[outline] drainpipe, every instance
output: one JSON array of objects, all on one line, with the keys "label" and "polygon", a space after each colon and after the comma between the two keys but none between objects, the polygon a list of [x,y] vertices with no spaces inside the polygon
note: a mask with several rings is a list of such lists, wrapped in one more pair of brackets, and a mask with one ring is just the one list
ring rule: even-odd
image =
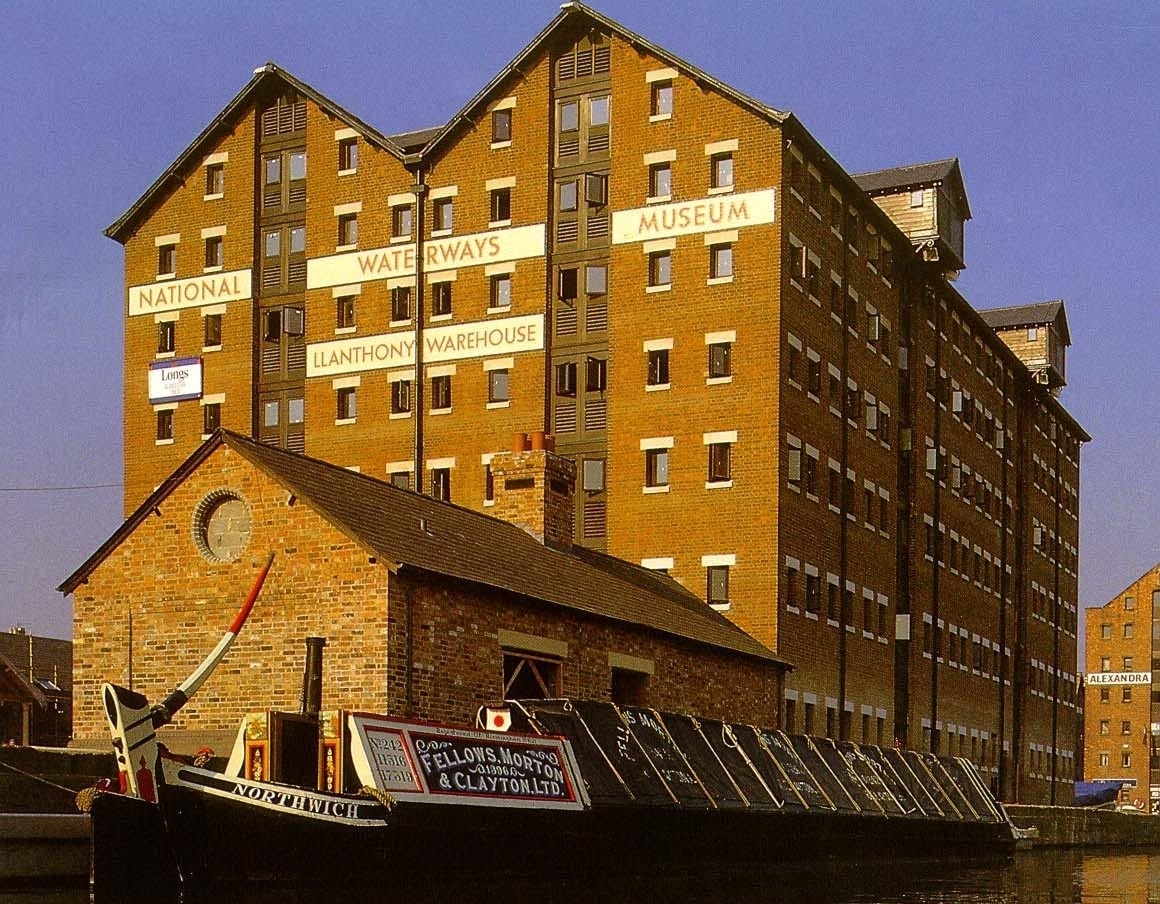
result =
[{"label": "drainpipe", "polygon": [[414,437],[414,490],[420,494],[424,491],[424,430],[425,422],[424,339],[425,303],[424,267],[425,247],[425,198],[428,188],[424,178],[422,162],[417,155],[411,155],[404,161],[406,165],[411,166],[415,179],[412,189],[415,196],[414,213],[415,253],[414,332],[414,357],[415,377],[413,383]]}]

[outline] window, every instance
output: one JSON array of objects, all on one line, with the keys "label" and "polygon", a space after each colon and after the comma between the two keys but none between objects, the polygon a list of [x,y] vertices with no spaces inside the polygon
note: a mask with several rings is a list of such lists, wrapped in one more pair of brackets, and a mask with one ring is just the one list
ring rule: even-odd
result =
[{"label": "window", "polygon": [[1100,687],[1100,703],[1110,703],[1110,689],[1107,687]]},{"label": "window", "polygon": [[208,348],[220,348],[222,345],[222,314],[207,314],[204,318],[204,346]]},{"label": "window", "polygon": [[434,218],[432,226],[433,231],[440,232],[450,232],[453,228],[453,199],[449,198],[439,198],[434,201],[433,206],[433,214]]},{"label": "window", "polygon": [[670,162],[655,163],[649,167],[649,188],[648,193],[650,198],[667,198],[671,196],[671,187],[672,171]]},{"label": "window", "polygon": [[714,189],[723,189],[732,188],[734,183],[733,166],[733,153],[721,153],[713,155],[710,159],[710,186]]},{"label": "window", "polygon": [[610,98],[606,95],[591,97],[589,100],[589,124],[593,126],[607,126],[610,121]]},{"label": "window", "polygon": [[820,359],[810,358],[808,364],[808,382],[807,386],[808,392],[817,398],[820,398],[822,381],[822,365]]},{"label": "window", "polygon": [[788,247],[788,253],[789,257],[788,266],[789,276],[792,281],[801,281],[805,279],[806,273],[806,249],[804,245],[791,242]]},{"label": "window", "polygon": [[646,449],[646,468],[645,483],[647,487],[664,487],[669,485],[669,450],[665,448]]},{"label": "window", "polygon": [[446,410],[452,408],[451,375],[440,375],[431,378],[431,410]]},{"label": "window", "polygon": [[670,384],[669,371],[669,349],[657,349],[648,351],[648,363],[647,386],[666,386]]},{"label": "window", "polygon": [[559,128],[560,132],[571,132],[579,130],[579,102],[574,100],[561,103],[559,107]]},{"label": "window", "polygon": [[336,328],[341,329],[350,329],[356,327],[355,306],[356,296],[343,296],[336,299]]},{"label": "window", "polygon": [[451,469],[444,467],[442,468],[435,468],[431,470],[431,496],[435,499],[450,502],[451,498],[450,479]]},{"label": "window", "polygon": [[156,426],[156,440],[161,441],[173,440],[174,436],[174,427],[173,410],[169,409],[157,411]]},{"label": "window", "polygon": [[340,246],[356,245],[358,240],[358,219],[357,214],[345,214],[338,217],[338,232],[337,241]]},{"label": "window", "polygon": [[504,682],[503,695],[505,699],[548,699],[559,697],[561,688],[560,679],[561,667],[558,661],[543,659],[519,653],[510,653],[505,651],[503,656]]},{"label": "window", "polygon": [[[1122,767],[1127,768],[1131,767],[1131,753],[1128,751],[1123,751],[1121,754],[1121,763]],[[1101,754],[1101,760],[1104,755]]]},{"label": "window", "polygon": [[710,605],[717,606],[729,606],[729,566],[725,565],[707,566],[707,600]]},{"label": "window", "polygon": [[512,112],[511,108],[493,110],[491,119],[492,123],[492,144],[510,142],[512,137]]},{"label": "window", "polygon": [[1129,639],[1133,638],[1134,634],[1134,624],[1130,622],[1123,624],[1123,636],[1125,639]]},{"label": "window", "polygon": [[1132,656],[1123,656],[1123,671],[1133,671],[1133,663],[1134,661]]},{"label": "window", "polygon": [[408,413],[412,410],[411,389],[411,380],[397,380],[391,383],[391,414],[403,414]]},{"label": "window", "polygon": [[346,387],[336,390],[336,399],[337,403],[336,418],[340,420],[351,420],[355,419],[357,414],[356,391],[355,387]]},{"label": "window", "polygon": [[411,236],[412,232],[412,220],[413,212],[411,206],[405,205],[392,207],[391,211],[392,219],[392,238],[402,238]]},{"label": "window", "polygon": [[341,172],[351,172],[357,170],[358,164],[358,145],[357,138],[349,138],[338,141],[338,170]]},{"label": "window", "polygon": [[731,443],[726,442],[710,443],[708,449],[708,482],[723,482],[731,480]]},{"label": "window", "polygon": [[671,272],[672,256],[671,251],[666,250],[649,253],[649,287],[667,286],[671,285]]},{"label": "window", "polygon": [[505,369],[488,370],[488,401],[492,403],[505,402],[509,401],[509,371]]},{"label": "window", "polygon": [[176,244],[163,244],[158,247],[158,257],[157,274],[160,276],[170,276],[176,273]]},{"label": "window", "polygon": [[708,349],[708,378],[720,378],[732,376],[731,361],[731,343],[727,342],[709,344]]},{"label": "window", "polygon": [[1132,702],[1132,688],[1129,684],[1122,687],[1122,702],[1127,703]]},{"label": "window", "polygon": [[158,330],[158,335],[157,354],[163,354],[173,353],[175,350],[175,322],[171,321],[165,321],[157,324]]},{"label": "window", "polygon": [[733,251],[731,243],[710,246],[710,278],[717,279],[731,278],[733,274]]},{"label": "window", "polygon": [[602,295],[606,293],[607,289],[607,266],[603,265],[587,266],[585,269],[585,278],[586,292],[590,295]]},{"label": "window", "polygon": [[494,474],[491,468],[490,462],[484,464],[485,473],[484,502],[494,502],[494,490],[495,486],[494,479]]},{"label": "window", "polygon": [[1111,658],[1108,656],[1102,656],[1100,660],[1100,672],[1110,672],[1111,668]]},{"label": "window", "polygon": [[602,492],[605,488],[605,459],[583,459],[582,489],[586,492]]},{"label": "window", "polygon": [[207,435],[211,434],[221,427],[221,403],[210,403],[202,406],[203,410],[203,428],[202,433]]},{"label": "window", "polygon": [[508,186],[490,191],[490,222],[495,223],[511,221],[511,190]]},{"label": "window", "polygon": [[607,175],[589,173],[584,176],[585,200],[587,204],[598,207],[606,205],[608,194],[608,179]]},{"label": "window", "polygon": [[391,290],[391,320],[395,322],[411,320],[412,287],[408,286],[397,286]]},{"label": "window", "polygon": [[224,245],[222,236],[212,236],[205,239],[205,268],[222,268],[224,260]]},{"label": "window", "polygon": [[453,283],[449,281],[447,282],[432,283],[432,316],[450,316],[452,313],[452,289]]},{"label": "window", "polygon": [[405,490],[410,490],[410,473],[407,471],[394,471],[389,476],[389,483],[393,486]]},{"label": "window", "polygon": [[671,116],[673,109],[673,85],[671,80],[652,82],[651,90],[650,111],[653,117],[666,117]]},{"label": "window", "polygon": [[1121,734],[1127,736],[1131,735],[1131,720],[1122,720],[1121,729]]},{"label": "window", "polygon": [[556,365],[555,371],[556,379],[556,395],[574,397],[576,393],[577,367],[576,362],[565,362]]},{"label": "window", "polygon": [[586,361],[586,392],[604,392],[607,387],[607,359],[588,357]]},{"label": "window", "polygon": [[574,306],[578,295],[578,270],[574,268],[560,269],[558,276],[558,298],[568,306]]},{"label": "window", "polygon": [[206,167],[206,179],[205,194],[208,196],[219,196],[224,194],[224,164],[219,163],[217,164],[212,164]]},{"label": "window", "polygon": [[578,208],[578,182],[574,179],[559,183],[559,207],[560,211],[565,212],[576,211]]},{"label": "window", "polygon": [[[1123,606],[1124,610],[1134,610],[1134,596],[1126,596],[1123,602]],[[1154,601],[1155,604],[1155,598]]]},{"label": "window", "polygon": [[510,308],[511,304],[511,274],[498,274],[491,277],[489,308],[494,309]]}]

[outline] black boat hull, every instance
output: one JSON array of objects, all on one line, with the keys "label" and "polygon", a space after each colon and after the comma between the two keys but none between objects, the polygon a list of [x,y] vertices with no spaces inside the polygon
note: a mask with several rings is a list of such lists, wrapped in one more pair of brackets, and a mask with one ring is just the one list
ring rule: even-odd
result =
[{"label": "black boat hull", "polygon": [[425,877],[466,878],[503,871],[507,875],[581,878],[592,871],[641,872],[671,864],[758,863],[825,857],[854,858],[886,854],[906,858],[932,854],[969,856],[1002,854],[1014,846],[1009,826],[1004,824],[875,815],[801,811],[765,812],[618,807],[565,811],[399,803],[381,825],[348,825],[265,808],[246,798],[215,795],[184,785],[169,785],[161,807],[118,795],[102,795],[93,808],[95,888],[115,888],[181,885],[187,888],[256,880],[354,884],[373,883],[389,875],[395,882],[423,883]]}]

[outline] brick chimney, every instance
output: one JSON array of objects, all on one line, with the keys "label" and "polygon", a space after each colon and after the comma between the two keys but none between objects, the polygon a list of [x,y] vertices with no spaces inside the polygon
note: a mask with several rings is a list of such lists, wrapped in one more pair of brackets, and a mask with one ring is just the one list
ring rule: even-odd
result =
[{"label": "brick chimney", "polygon": [[528,435],[515,433],[511,451],[494,454],[490,463],[493,480],[494,516],[520,526],[547,546],[566,551],[573,546],[575,519],[574,496],[576,465],[571,461],[554,453],[554,437],[538,431]]}]

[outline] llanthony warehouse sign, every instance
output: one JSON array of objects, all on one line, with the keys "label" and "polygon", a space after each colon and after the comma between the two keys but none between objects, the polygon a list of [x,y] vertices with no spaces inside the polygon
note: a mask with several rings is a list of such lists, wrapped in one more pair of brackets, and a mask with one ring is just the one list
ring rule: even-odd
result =
[{"label": "llanthony warehouse sign", "polygon": [[[543,315],[529,315],[510,318],[430,328],[423,332],[425,364],[538,350],[544,348]],[[410,330],[392,333],[311,344],[307,349],[307,377],[321,377],[379,369],[415,365],[415,336]]]},{"label": "llanthony warehouse sign", "polygon": [[[430,240],[424,244],[424,271],[435,272],[543,256],[545,252],[545,228],[542,223],[529,226]],[[307,288],[316,289],[414,275],[416,270],[416,245],[402,244],[384,248],[356,251],[307,260]]]}]

